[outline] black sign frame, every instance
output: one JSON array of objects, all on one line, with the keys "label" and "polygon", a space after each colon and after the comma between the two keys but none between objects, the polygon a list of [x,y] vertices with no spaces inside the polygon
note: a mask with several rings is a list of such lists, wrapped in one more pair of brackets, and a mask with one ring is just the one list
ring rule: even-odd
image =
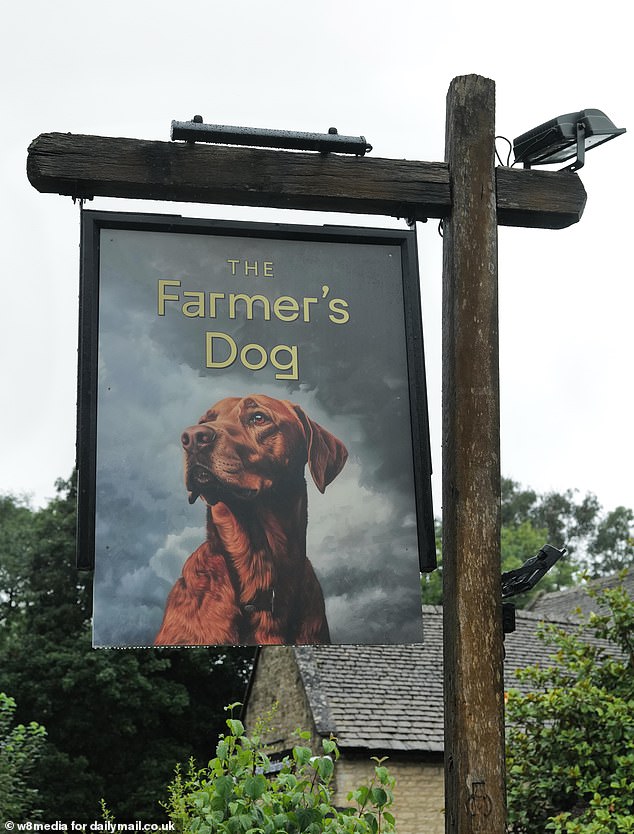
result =
[{"label": "black sign frame", "polygon": [[411,444],[420,571],[429,572],[436,568],[435,530],[431,486],[431,457],[416,235],[414,230],[316,226],[184,218],[179,216],[82,210],[79,337],[77,445],[78,495],[77,568],[90,571],[95,565],[95,519],[97,474],[98,368],[100,341],[100,271],[101,235],[111,230],[231,237],[237,241],[254,238],[275,241],[363,244],[397,247],[400,253],[405,343],[410,419]]}]

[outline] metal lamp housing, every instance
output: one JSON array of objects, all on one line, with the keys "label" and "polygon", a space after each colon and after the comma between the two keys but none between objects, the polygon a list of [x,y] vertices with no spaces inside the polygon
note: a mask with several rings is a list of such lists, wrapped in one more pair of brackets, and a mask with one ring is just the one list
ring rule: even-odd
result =
[{"label": "metal lamp housing", "polygon": [[577,112],[563,115],[549,121],[521,135],[514,140],[513,145],[516,164],[522,162],[525,167],[563,162],[577,156],[577,163],[570,166],[573,171],[583,166],[585,150],[598,146],[621,134],[627,132],[625,128],[617,128],[613,123],[600,109],[587,109]]}]

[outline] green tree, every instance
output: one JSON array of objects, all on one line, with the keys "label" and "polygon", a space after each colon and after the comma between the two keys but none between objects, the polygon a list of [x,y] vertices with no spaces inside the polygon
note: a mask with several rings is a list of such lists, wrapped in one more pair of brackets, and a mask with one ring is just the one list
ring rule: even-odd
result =
[{"label": "green tree", "polygon": [[502,526],[517,526],[527,520],[536,528],[547,530],[548,542],[558,547],[565,545],[568,551],[566,562],[573,566],[577,574],[585,571],[593,577],[611,574],[634,564],[634,511],[621,506],[605,514],[596,496],[590,493],[580,498],[575,490],[569,489],[562,493],[551,492],[540,495],[529,489],[524,489],[516,482],[509,479],[502,479]]},{"label": "green tree", "polygon": [[34,526],[30,523],[33,515],[25,499],[8,496],[0,496],[0,643],[8,638],[10,630],[14,624],[17,608],[24,605],[28,568],[35,546]]},{"label": "green tree", "polygon": [[[514,598],[515,605],[524,607],[538,594],[571,587],[585,571],[594,577],[613,573],[634,564],[634,512],[621,506],[604,515],[596,496],[589,494],[579,499],[574,490],[567,490],[563,493],[551,492],[541,495],[530,489],[525,489],[511,479],[503,478],[501,484],[501,571],[505,572],[518,567],[547,543],[559,547],[566,546],[567,554],[539,581],[539,586],[530,592]],[[442,604],[442,582],[441,521],[436,522],[436,544],[439,557],[439,570],[422,576],[422,599],[424,604]]]},{"label": "green tree", "polygon": [[3,586],[0,598],[11,595],[11,605],[2,609],[10,626],[0,640],[0,687],[17,698],[19,721],[32,716],[47,727],[48,743],[33,771],[45,818],[89,822],[99,817],[99,799],[103,796],[120,819],[154,821],[162,815],[155,800],[171,777],[175,761],[187,761],[191,755],[204,761],[210,745],[224,726],[224,704],[243,696],[252,657],[252,650],[92,650],[90,628],[92,590],[90,576],[75,569],[75,483],[60,482],[58,497],[42,510],[24,512],[7,509],[11,536],[0,537]]},{"label": "green tree", "polygon": [[[530,522],[526,520],[516,526],[507,524],[501,528],[501,573],[521,566],[529,557],[534,556],[549,539],[546,529],[536,529]],[[569,562],[560,562],[543,577],[537,589],[517,596],[513,600],[517,607],[523,607],[540,592],[557,590],[572,584],[574,568]],[[442,605],[442,569],[441,524],[437,521],[437,539],[436,543],[439,567],[436,571],[422,576],[421,583],[423,604]]]},{"label": "green tree", "polygon": [[601,511],[601,507],[596,497],[591,492],[578,501],[575,490],[569,489],[562,493],[550,492],[540,495],[529,489],[524,489],[517,482],[504,477],[501,484],[502,504],[502,524],[517,524],[527,519],[536,527],[546,529],[553,545],[558,546],[565,545],[572,549],[580,542],[592,534]]},{"label": "green tree", "polygon": [[510,832],[514,834],[624,834],[634,832],[634,602],[621,585],[600,594],[608,613],[590,615],[589,622],[573,633],[551,626],[542,629],[541,638],[553,645],[555,666],[547,668],[533,666],[518,672],[519,678],[531,687],[527,695],[514,690],[509,693],[507,705],[507,784]]},{"label": "green tree", "polygon": [[597,575],[615,572],[634,564],[634,512],[630,509],[619,506],[599,521],[594,535],[588,546],[587,568],[590,573]]},{"label": "green tree", "polygon": [[38,797],[37,790],[30,785],[29,777],[45,741],[46,733],[44,728],[35,722],[31,722],[27,725],[22,724],[14,725],[15,701],[4,693],[0,692],[0,823],[25,820],[27,816],[34,814]]}]

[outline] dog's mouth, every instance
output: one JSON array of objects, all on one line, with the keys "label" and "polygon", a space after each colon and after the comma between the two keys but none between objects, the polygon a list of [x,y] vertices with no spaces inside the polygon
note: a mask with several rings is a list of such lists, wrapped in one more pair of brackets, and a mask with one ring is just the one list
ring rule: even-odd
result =
[{"label": "dog's mouth", "polygon": [[257,489],[246,487],[228,482],[221,482],[209,468],[202,464],[196,464],[188,470],[186,487],[188,492],[188,501],[192,505],[200,495],[207,504],[213,505],[229,497],[245,500],[255,497],[258,493]]},{"label": "dog's mouth", "polygon": [[188,500],[191,505],[202,495],[208,503],[213,504],[219,500],[219,496],[214,497],[214,493],[217,493],[218,482],[209,468],[201,464],[197,464],[188,469],[187,476],[186,485],[188,493]]}]

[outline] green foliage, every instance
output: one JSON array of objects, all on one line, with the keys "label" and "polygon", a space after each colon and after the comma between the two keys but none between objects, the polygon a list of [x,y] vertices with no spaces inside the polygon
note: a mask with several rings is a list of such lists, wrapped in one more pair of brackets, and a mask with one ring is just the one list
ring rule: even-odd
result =
[{"label": "green foliage", "polygon": [[33,514],[27,503],[22,499],[11,496],[0,496],[0,643],[8,638],[18,609],[22,605],[28,581],[28,566],[35,550],[36,536],[30,523]]},{"label": "green foliage", "polygon": [[[530,667],[517,674],[532,687],[528,694],[510,691],[507,704],[507,782],[509,813],[509,831],[515,834],[623,834],[634,831],[634,603],[622,586],[603,591],[600,597],[607,609],[606,613],[591,615],[586,626],[573,633],[551,626],[543,628],[540,636],[555,647],[555,666],[547,668]],[[588,628],[597,639],[613,644],[612,651],[605,643],[588,642]]]},{"label": "green foliage", "polygon": [[[579,499],[573,489],[562,493],[552,492],[541,495],[530,489],[525,489],[511,479],[503,478],[501,484],[501,571],[505,572],[518,567],[537,552],[546,542],[558,547],[566,546],[568,553],[540,581],[538,587],[513,599],[517,607],[524,607],[538,594],[567,588],[573,585],[584,571],[595,577],[610,574],[634,564],[634,511],[621,506],[604,515],[596,496],[589,494]],[[421,580],[422,603],[442,605],[442,535],[441,522],[436,521],[436,548],[439,555],[439,569],[423,576]]]},{"label": "green foliage", "polygon": [[[271,773],[271,763],[262,746],[259,726],[253,736],[247,736],[241,722],[231,717],[226,722],[229,732],[220,737],[215,755],[204,769],[197,770],[192,762],[188,774],[184,777],[178,769],[169,789],[169,799],[165,806],[177,832],[197,834],[300,834],[389,834],[394,831],[394,819],[388,809],[392,803],[392,779],[382,761],[377,758],[372,781],[349,794],[348,800],[355,805],[341,811],[333,806],[332,781],[339,753],[335,739],[323,739],[323,756],[314,756],[310,748],[301,744],[294,747],[291,755],[283,760],[281,770]],[[299,733],[300,741],[308,741],[309,733]]]},{"label": "green foliage", "polygon": [[[634,512],[630,509],[620,506],[603,517],[597,526],[596,533],[588,547],[588,568],[604,574],[618,571],[626,566],[634,564]],[[596,569],[600,565],[600,572]]]},{"label": "green foliage", "polygon": [[438,605],[442,604],[442,526],[440,520],[435,520],[435,541],[438,566],[432,573],[421,574],[421,592],[422,604],[434,605]]},{"label": "green foliage", "polygon": [[[580,499],[574,490],[569,489],[562,493],[552,492],[540,495],[529,489],[522,489],[519,484],[509,479],[502,479],[502,527],[517,527],[527,520],[534,528],[546,530],[548,542],[558,547],[566,545],[568,552],[566,561],[560,562],[553,572],[564,569],[567,564],[573,566],[577,574],[585,570],[592,576],[607,575],[626,568],[634,563],[634,511],[621,506],[605,514],[595,495],[589,493]],[[572,575],[562,577],[564,584],[570,584]]]},{"label": "green foliage", "polygon": [[27,815],[33,815],[38,798],[37,790],[32,787],[29,778],[31,772],[45,742],[46,730],[35,722],[13,725],[16,702],[0,691],[0,823],[10,820],[24,820]]},{"label": "green foliage", "polygon": [[104,797],[118,819],[157,822],[157,799],[172,776],[174,761],[186,761],[192,756],[203,762],[224,724],[224,705],[244,693],[253,650],[173,649],[92,650],[90,628],[92,589],[90,576],[75,569],[75,485],[72,481],[59,483],[59,495],[45,509],[34,511],[11,498],[0,500],[0,597],[5,622],[0,630],[0,687],[18,700],[17,720],[35,719],[47,727],[48,741],[33,769],[31,780],[38,785],[43,818],[91,822],[99,817],[99,797]]}]

